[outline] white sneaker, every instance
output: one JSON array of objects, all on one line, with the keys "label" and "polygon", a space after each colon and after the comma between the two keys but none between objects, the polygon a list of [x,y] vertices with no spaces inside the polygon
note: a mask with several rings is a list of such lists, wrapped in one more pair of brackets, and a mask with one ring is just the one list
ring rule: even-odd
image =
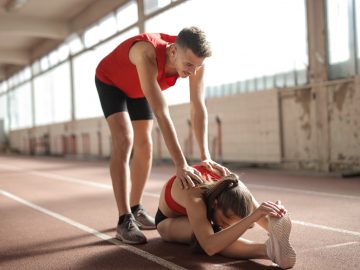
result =
[{"label": "white sneaker", "polygon": [[268,222],[269,239],[265,243],[268,256],[272,261],[279,265],[282,269],[286,269],[291,268],[295,265],[296,259],[296,254],[289,241],[289,239],[291,228],[291,222],[290,218],[288,214],[280,218],[272,217],[268,217],[269,223]]}]

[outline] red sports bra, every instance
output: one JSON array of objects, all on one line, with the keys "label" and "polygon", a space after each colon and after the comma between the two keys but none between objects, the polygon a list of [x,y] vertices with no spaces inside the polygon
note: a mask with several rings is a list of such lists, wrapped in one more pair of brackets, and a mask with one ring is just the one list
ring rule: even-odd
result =
[{"label": "red sports bra", "polygon": [[[176,177],[176,175],[171,177],[166,185],[165,192],[165,199],[166,203],[170,209],[177,213],[181,215],[187,215],[186,209],[182,206],[177,203],[172,197],[171,192],[172,186]],[[198,170],[206,181],[216,180],[216,181],[221,179],[221,177],[217,174],[211,171],[200,165],[194,165],[192,167]]]}]

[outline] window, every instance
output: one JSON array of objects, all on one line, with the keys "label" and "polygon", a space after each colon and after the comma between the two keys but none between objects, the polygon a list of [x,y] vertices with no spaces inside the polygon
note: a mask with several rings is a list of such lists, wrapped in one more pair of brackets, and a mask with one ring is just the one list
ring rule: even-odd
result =
[{"label": "window", "polygon": [[356,50],[357,60],[357,73],[360,74],[360,0],[356,0],[355,3],[355,8],[356,14],[355,12],[356,22],[356,42],[357,46]]},{"label": "window", "polygon": [[100,35],[99,25],[95,25],[84,32],[84,44],[86,48],[88,48],[98,43],[100,39],[99,37]]},{"label": "window", "polygon": [[87,51],[75,57],[73,62],[74,72],[73,77],[74,75],[75,106],[75,119],[81,119],[102,116],[103,114],[94,81],[96,67],[101,59],[109,53],[124,40],[129,37],[138,34],[138,28],[134,28],[121,35],[117,36],[106,42],[94,48],[95,50]]},{"label": "window", "polygon": [[171,0],[147,0],[145,1],[144,2],[144,11],[145,15],[147,15],[156,11],[159,9],[164,7],[170,4],[171,2]]},{"label": "window", "polygon": [[[8,122],[7,99],[7,95],[3,94],[2,95],[0,94],[0,131],[0,137],[1,137],[1,132],[2,130],[6,132],[8,129]],[[1,142],[1,138],[0,138],[0,142]]]},{"label": "window", "polygon": [[72,34],[67,40],[68,45],[70,49],[70,53],[73,55],[83,50],[84,46],[83,47],[83,43],[77,34]]},{"label": "window", "polygon": [[40,61],[39,60],[35,61],[32,65],[32,73],[35,75],[39,74],[41,71],[40,65]]},{"label": "window", "polygon": [[59,46],[58,51],[58,57],[59,61],[63,61],[67,59],[69,57],[70,49],[69,51],[69,46],[67,44],[63,44]]},{"label": "window", "polygon": [[[271,0],[235,1],[227,1],[225,6],[221,0],[208,1],[203,0],[187,1],[145,22],[146,32],[162,32],[175,35],[188,24],[180,25],[184,18],[191,18],[191,25],[196,25],[205,31],[212,47],[213,56],[205,60],[206,69],[205,80],[206,86],[220,86],[226,84],[238,86],[237,82],[248,81],[245,86],[248,91],[257,90],[257,85],[262,88],[269,84],[262,81],[264,76],[273,78],[276,82],[275,86],[284,87],[306,83],[308,64],[307,31],[305,5],[305,0]],[[238,89],[226,90],[228,87],[211,87],[211,95],[215,95],[214,90],[224,94],[238,93]],[[178,90],[178,100],[182,99],[185,90]],[[206,11],[199,16],[199,11],[206,7]]]},{"label": "window", "polygon": [[30,83],[26,83],[22,85],[9,92],[8,91],[8,96],[10,119],[11,119],[10,124],[10,130],[18,129],[23,128],[28,128],[32,126],[32,115],[31,92],[31,87]]},{"label": "window", "polygon": [[8,82],[4,81],[0,83],[0,93],[6,92],[7,90],[7,83]]},{"label": "window", "polygon": [[48,56],[50,66],[55,66],[59,61],[58,51],[56,50],[55,50],[51,52]]},{"label": "window", "polygon": [[50,65],[48,56],[45,56],[41,58],[40,63],[40,67],[41,71],[47,71],[45,70],[49,69]]},{"label": "window", "polygon": [[115,17],[114,14],[111,14],[101,20],[98,26],[99,39],[101,40],[105,40],[107,38],[117,33],[117,22]]},{"label": "window", "polygon": [[138,20],[138,14],[137,5],[136,1],[128,1],[130,2],[124,5],[125,6],[120,7],[116,13],[117,27],[118,30],[120,31],[133,24],[137,22]]},{"label": "window", "polygon": [[69,121],[71,118],[71,104],[70,81],[70,69],[69,62],[66,62],[39,76],[34,79],[35,114],[35,125],[41,125]]},{"label": "window", "polygon": [[354,27],[355,16],[354,11],[354,1],[352,0],[347,1],[339,0],[326,0],[326,9],[328,44],[328,60],[329,68],[328,70],[330,79],[335,79],[342,78],[354,75],[356,71],[355,46],[356,35]]},{"label": "window", "polygon": [[102,112],[98,95],[97,91],[95,87],[95,69],[97,65],[97,60],[95,56],[94,51],[86,51],[74,57],[73,62],[73,68],[75,99],[75,119],[81,119],[101,116]]}]

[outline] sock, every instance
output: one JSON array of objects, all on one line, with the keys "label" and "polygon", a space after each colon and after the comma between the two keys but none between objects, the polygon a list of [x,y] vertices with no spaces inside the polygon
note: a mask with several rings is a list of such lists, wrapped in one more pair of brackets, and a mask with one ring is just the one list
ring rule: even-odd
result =
[{"label": "sock", "polygon": [[120,216],[118,221],[118,225],[121,225],[119,224],[123,223],[124,220],[127,215],[129,215],[129,213],[127,213],[125,214]]},{"label": "sock", "polygon": [[131,213],[133,213],[139,209],[140,208],[140,204],[138,204],[131,207]]}]

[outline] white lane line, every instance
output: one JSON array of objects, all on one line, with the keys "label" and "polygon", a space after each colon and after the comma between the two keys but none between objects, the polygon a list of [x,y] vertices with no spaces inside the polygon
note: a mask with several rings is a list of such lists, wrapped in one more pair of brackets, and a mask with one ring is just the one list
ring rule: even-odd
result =
[{"label": "white lane line", "polygon": [[329,231],[332,231],[340,233],[347,234],[360,237],[360,232],[352,231],[341,229],[336,228],[323,225],[320,225],[306,222],[302,221],[292,220],[293,221],[291,222],[296,224],[314,228],[321,229]]},{"label": "white lane line", "polygon": [[231,265],[244,262],[244,260],[234,260],[236,261],[232,261],[224,263],[218,263],[213,265],[213,266],[218,267],[222,267]]},{"label": "white lane line", "polygon": [[[77,178],[64,176],[48,173],[39,172],[35,171],[30,171],[29,174],[45,177],[68,182],[80,184],[104,189],[112,190],[112,185],[108,184],[99,183],[81,179]],[[161,196],[158,194],[154,193],[144,192],[144,195],[152,197],[158,198]]]},{"label": "white lane line", "polygon": [[336,248],[341,247],[347,246],[360,244],[360,242],[354,241],[356,242],[350,242],[342,243],[338,244],[328,245],[321,247],[314,248],[308,249],[303,250],[297,253],[306,253],[315,251],[320,250]]},{"label": "white lane line", "polygon": [[[4,165],[0,164],[0,168],[15,171],[20,171],[25,170],[24,173],[27,173],[40,176],[48,177],[60,180],[74,182],[91,186],[94,186],[107,189],[112,189],[111,185],[98,183],[72,177],[68,177],[50,173],[46,173],[33,170],[26,171],[25,169],[10,165]],[[300,189],[287,188],[271,186],[260,185],[254,184],[245,184],[251,188],[262,189],[276,191],[280,191],[296,193],[311,195],[319,196],[332,197],[350,199],[360,199],[360,196],[344,195],[345,194],[330,193],[313,191]],[[154,194],[148,193],[148,196],[154,196]],[[157,194],[155,197],[159,197]]]},{"label": "white lane line", "polygon": [[80,184],[84,185],[91,186],[104,189],[112,189],[112,186],[108,184],[99,183],[77,178],[64,176],[59,175],[50,173],[47,173],[35,171],[29,171],[28,174],[50,178],[58,180],[63,181]]},{"label": "white lane line", "polygon": [[100,232],[92,228],[80,223],[73,220],[62,215],[47,209],[32,203],[13,194],[6,191],[0,189],[0,194],[16,201],[31,208],[61,221],[79,229],[95,236],[101,239],[111,243],[120,247],[126,250],[142,257],[148,260],[158,264],[168,269],[175,270],[185,270],[187,269],[173,263],[156,256],[152,254],[137,248],[133,246],[127,245],[116,239],[106,234]]},{"label": "white lane line", "polygon": [[345,195],[343,194],[330,193],[322,192],[312,191],[300,189],[287,188],[270,186],[261,185],[253,184],[245,184],[250,188],[263,189],[267,190],[276,191],[280,191],[296,193],[303,194],[319,196],[332,197],[350,199],[360,199],[360,196]]},{"label": "white lane line", "polygon": [[[90,181],[72,177],[63,176],[55,174],[35,171],[27,171],[26,173],[35,175],[54,179],[58,180],[63,181],[74,183],[105,189],[112,190],[112,186],[108,184],[104,184]],[[307,222],[292,220],[293,223],[304,226],[309,227],[330,231],[357,236],[360,236],[360,232],[345,230],[341,229],[327,226],[309,223]],[[144,195],[152,197],[159,198],[160,196],[159,194],[147,192],[144,192]],[[274,188],[258,185],[252,185],[259,188],[278,190],[275,186]],[[289,191],[290,190],[296,192],[299,190],[287,189],[283,188],[283,190]],[[359,197],[350,196],[352,200],[354,198],[358,199]],[[21,169],[11,166],[15,170],[19,170]],[[0,164],[0,168],[5,166],[1,165]],[[335,196],[337,194],[331,194]],[[326,194],[328,193],[323,193]]]}]

